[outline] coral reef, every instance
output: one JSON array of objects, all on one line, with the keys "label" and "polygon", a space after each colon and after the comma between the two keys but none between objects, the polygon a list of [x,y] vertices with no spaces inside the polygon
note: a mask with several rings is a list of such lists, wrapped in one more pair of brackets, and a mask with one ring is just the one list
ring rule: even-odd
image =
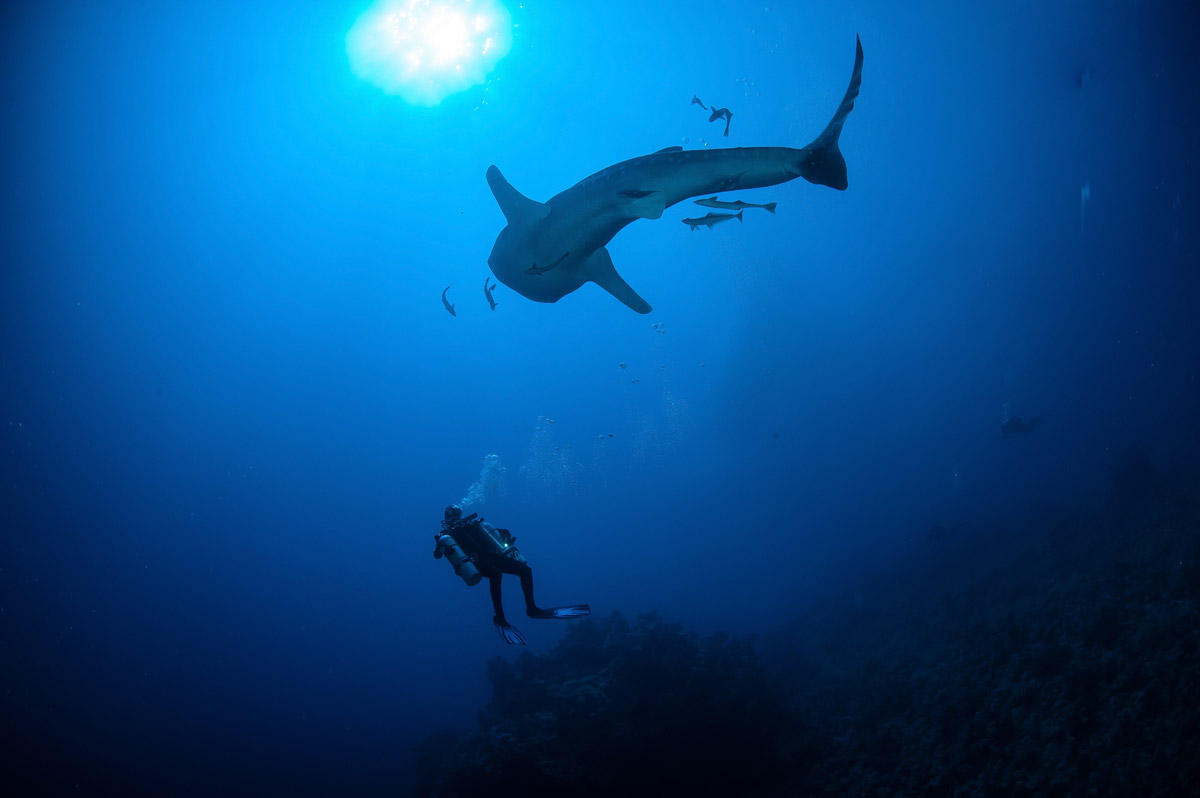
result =
[{"label": "coral reef", "polygon": [[429,740],[418,758],[418,795],[611,796],[615,795],[738,794],[776,789],[782,782],[784,764],[773,743],[786,722],[781,696],[771,691],[762,668],[749,643],[718,634],[705,639],[647,613],[631,625],[618,612],[607,619],[575,623],[562,640],[547,656],[522,655],[514,665],[498,657],[489,663],[488,675],[493,687],[493,701],[480,715],[480,731],[457,748],[445,733]]},{"label": "coral reef", "polygon": [[975,523],[971,533],[928,540],[910,560],[810,609],[758,646],[719,635],[704,640],[651,614],[630,625],[620,616],[576,625],[550,654],[489,663],[494,700],[480,715],[480,731],[463,741],[434,736],[422,751],[418,795],[511,795],[971,796],[1200,795],[1200,493],[1194,483],[1168,485],[1143,459],[1126,457],[1103,506],[1086,516],[1040,517],[1016,531]]},{"label": "coral reef", "polygon": [[859,588],[856,598],[815,608],[761,647],[771,672],[780,674],[790,694],[789,782],[794,794],[854,796],[1063,796],[1108,795],[1168,796],[1200,794],[1200,522],[1195,485],[1169,485],[1135,454],[1124,457],[1104,506],[1088,516],[1031,522],[1025,533],[988,529],[973,537],[930,542],[921,556]]}]

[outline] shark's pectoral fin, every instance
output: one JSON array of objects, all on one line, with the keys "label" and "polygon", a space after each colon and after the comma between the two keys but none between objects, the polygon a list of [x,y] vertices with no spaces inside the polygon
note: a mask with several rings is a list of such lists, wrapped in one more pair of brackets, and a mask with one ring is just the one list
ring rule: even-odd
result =
[{"label": "shark's pectoral fin", "polygon": [[496,166],[490,165],[486,173],[486,178],[490,188],[507,221],[511,224],[531,223],[544,218],[549,214],[551,209],[548,205],[529,199],[510,185]]},{"label": "shark's pectoral fin", "polygon": [[584,278],[597,284],[634,311],[643,314],[651,313],[652,307],[631,288],[616,271],[609,254],[605,248],[599,248],[582,265],[580,271]]},{"label": "shark's pectoral fin", "polygon": [[625,204],[625,208],[629,215],[634,218],[657,219],[661,217],[667,205],[667,198],[664,191],[649,189],[628,189],[619,192]]}]

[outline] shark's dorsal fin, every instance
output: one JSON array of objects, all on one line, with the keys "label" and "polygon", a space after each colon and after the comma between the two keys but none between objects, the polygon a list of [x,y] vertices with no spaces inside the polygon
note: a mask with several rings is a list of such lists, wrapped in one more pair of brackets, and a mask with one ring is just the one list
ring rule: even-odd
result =
[{"label": "shark's dorsal fin", "polygon": [[683,151],[683,147],[676,145],[666,147],[659,150],[654,153],[655,154],[670,152],[679,152]]},{"label": "shark's dorsal fin", "polygon": [[609,254],[605,248],[601,247],[594,252],[581,267],[581,275],[603,288],[631,309],[641,314],[651,313],[652,307],[630,287],[616,271]]},{"label": "shark's dorsal fin", "polygon": [[486,179],[502,212],[509,223],[530,223],[545,218],[551,210],[548,205],[529,199],[510,185],[496,166],[490,165],[486,173]]}]

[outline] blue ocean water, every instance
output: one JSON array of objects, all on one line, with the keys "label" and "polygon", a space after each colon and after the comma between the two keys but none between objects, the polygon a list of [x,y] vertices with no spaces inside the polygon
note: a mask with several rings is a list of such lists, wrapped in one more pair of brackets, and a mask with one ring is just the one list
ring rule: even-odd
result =
[{"label": "blue ocean water", "polygon": [[[699,634],[775,635],[817,602],[924,550],[932,526],[998,531],[1106,500],[1116,455],[1133,447],[1173,474],[1197,465],[1200,354],[1194,22],[1187,3],[603,3],[510,2],[512,48],[480,82],[427,107],[382,90],[353,71],[346,38],[366,4],[110,2],[3,7],[3,208],[0,281],[0,676],[6,779],[21,794],[403,794],[411,788],[416,748],[439,728],[469,735],[492,696],[488,660],[519,657],[494,635],[486,587],[467,588],[431,551],[443,508],[484,483],[470,509],[513,531],[534,570],[539,602],[589,602],[597,618],[654,612]],[[492,164],[524,195],[542,201],[609,165],[667,147],[804,146],[822,130],[847,88],[858,34],[865,53],[861,94],[840,138],[850,182],[844,193],[799,180],[735,195],[779,208],[692,232],[679,220],[708,212],[688,201],[624,229],[607,247],[619,272],[655,309],[639,316],[591,283],[553,304],[536,303],[499,284],[493,311],[483,296],[489,251],[505,222],[483,176]],[[526,621],[512,576],[505,599],[534,656],[553,651],[567,625]],[[729,136],[690,98],[732,109]],[[1001,423],[1040,418],[1035,430],[1002,437]]]}]

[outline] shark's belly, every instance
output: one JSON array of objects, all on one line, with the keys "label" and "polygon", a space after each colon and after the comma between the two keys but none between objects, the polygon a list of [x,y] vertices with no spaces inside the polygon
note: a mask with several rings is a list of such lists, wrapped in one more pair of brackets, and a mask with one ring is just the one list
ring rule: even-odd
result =
[{"label": "shark's belly", "polygon": [[621,213],[620,206],[650,192],[660,192],[666,207],[699,195],[769,186],[787,182],[799,176],[796,166],[804,157],[804,151],[783,147],[734,148],[657,153],[621,163],[595,174],[549,201],[552,206],[559,204],[576,209],[588,206],[593,212],[610,212],[637,219],[638,213]]},{"label": "shark's belly", "polygon": [[534,301],[553,302],[595,278],[589,259],[627,225],[639,218],[658,218],[664,208],[695,196],[775,185],[797,178],[795,164],[805,153],[791,148],[733,148],[657,153],[618,164],[592,176],[548,200],[549,214],[520,231],[507,228],[500,234],[489,262],[498,280]]},{"label": "shark's belly", "polygon": [[[595,250],[608,242],[596,225],[598,219],[594,216],[589,220],[586,215],[577,216],[560,209],[552,209],[550,214],[518,235],[506,228],[488,260],[493,272],[502,283],[532,300],[542,302],[553,302],[583,285],[588,280],[581,272],[581,266]],[[615,235],[615,229],[608,237]]]},{"label": "shark's belly", "polygon": [[681,158],[675,166],[675,175],[663,175],[662,182],[672,204],[700,195],[771,186],[790,181],[798,176],[792,166],[801,154],[798,150],[787,148],[732,148],[730,149],[692,151],[674,154]]}]

